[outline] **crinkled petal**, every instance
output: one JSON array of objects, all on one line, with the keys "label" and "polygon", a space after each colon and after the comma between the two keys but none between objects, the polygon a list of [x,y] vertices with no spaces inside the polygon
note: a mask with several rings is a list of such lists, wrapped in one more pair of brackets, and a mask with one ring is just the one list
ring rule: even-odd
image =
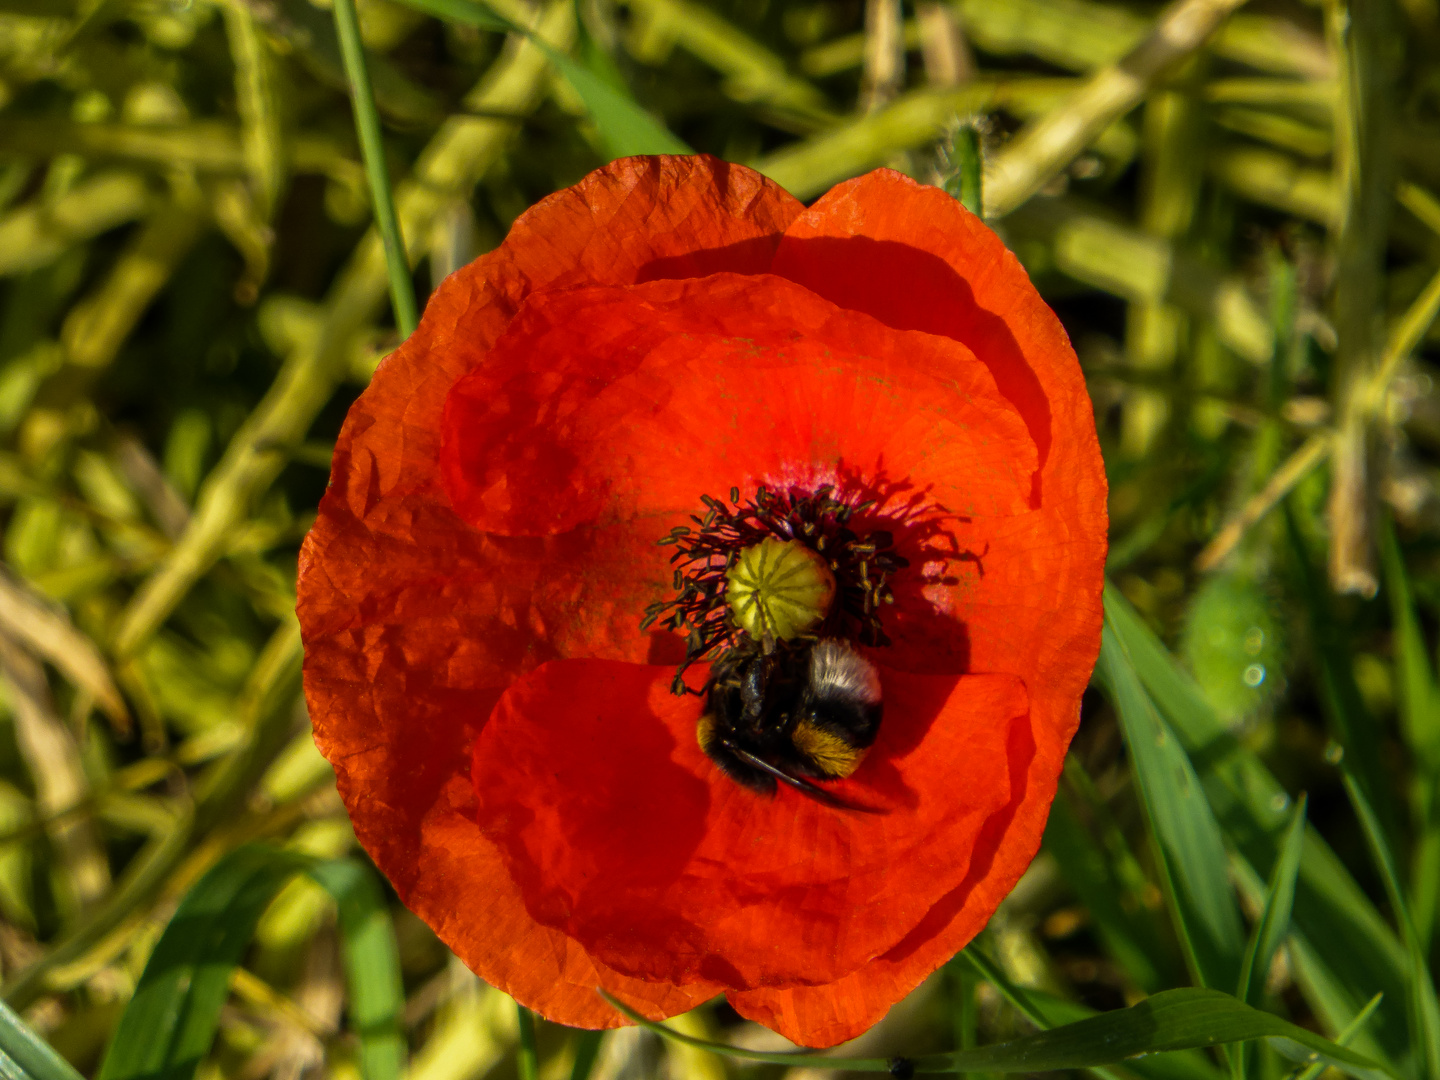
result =
[{"label": "crinkled petal", "polygon": [[[784,1031],[804,1031],[825,1045],[855,1036],[969,940],[984,918],[1009,890],[1038,848],[1066,748],[1079,722],[1079,701],[1098,653],[1107,526],[1105,478],[1084,378],[1060,322],[1038,295],[1017,260],[982,222],[948,196],[887,169],[836,186],[791,225],[771,269],[846,308],[864,312],[897,329],[921,330],[962,341],[988,366],[1001,393],[1023,417],[1041,459],[1027,514],[969,521],[954,530],[962,554],[920,582],[897,583],[897,617],[887,623],[896,664],[922,671],[1003,671],[1017,673],[1031,689],[1031,712],[1037,743],[1026,784],[1026,801],[1008,827],[1005,850],[1012,856],[938,906],[905,943],[824,994],[801,988],[747,992],[733,998],[738,1009]],[[966,627],[964,638],[935,633],[935,609]],[[929,609],[899,594],[907,588],[923,590]]]},{"label": "crinkled petal", "polygon": [[619,160],[525,212],[500,248],[448,278],[432,296],[419,330],[382,364],[348,416],[336,446],[332,482],[300,556],[299,611],[306,647],[305,686],[318,745],[332,762],[358,837],[408,905],[435,928],[457,955],[489,981],[561,1022],[594,1027],[616,1024],[620,1018],[592,990],[601,981],[657,1017],[688,1009],[715,989],[627,980],[594,963],[573,940],[535,924],[474,820],[469,772],[471,743],[502,690],[522,671],[557,654],[532,602],[546,567],[588,547],[583,537],[520,547],[478,533],[454,514],[438,477],[442,403],[457,380],[481,362],[527,295],[537,289],[598,284],[623,285],[690,274],[763,272],[783,229],[804,207],[759,175],[709,157]]},{"label": "crinkled petal", "polygon": [[[884,172],[843,186],[808,211],[750,171],[699,157],[618,161],[522,215],[503,247],[442,283],[417,334],[383,365],[341,432],[332,484],[301,557],[300,610],[307,646],[306,687],[320,745],[333,762],[360,838],[405,899],[477,972],[559,1022],[602,1027],[618,1020],[590,989],[601,984],[656,1017],[683,1010],[728,987],[736,1007],[806,1044],[828,1044],[856,1034],[974,934],[1035,851],[1097,642],[1104,530],[1104,482],[1082,380],[1064,334],[999,241],[947,198]],[[989,371],[977,387],[1018,453],[1019,502],[990,499],[967,518],[896,490],[885,513],[907,515],[896,540],[924,550],[885,623],[897,640],[888,664],[937,679],[982,670],[1014,673],[1031,689],[1028,719],[1029,757],[1007,746],[1009,806],[989,817],[953,887],[913,912],[909,930],[832,983],[749,986],[732,971],[649,976],[615,941],[591,944],[532,915],[533,900],[512,875],[517,839],[497,844],[475,825],[480,806],[469,773],[477,736],[513,680],[550,660],[590,656],[673,665],[680,644],[671,636],[638,634],[634,620],[658,587],[636,571],[654,557],[653,534],[638,527],[638,500],[605,520],[487,534],[455,515],[439,476],[441,410],[452,387],[485,359],[527,297],[538,291],[613,286],[714,273],[763,274],[791,222],[773,269],[842,308],[872,316],[891,331],[918,331],[965,344]],[[739,480],[717,475],[703,486],[713,495]],[[761,477],[776,483],[816,479],[807,474]],[[660,534],[674,521],[656,504]]]},{"label": "crinkled petal", "polygon": [[625,975],[687,986],[694,982],[733,990],[832,983],[896,946],[977,866],[991,866],[1010,819],[1023,800],[1023,785],[1034,746],[1023,683],[1008,675],[924,676],[881,669],[886,715],[877,741],[852,777],[826,786],[842,798],[876,812],[837,810],[783,787],[772,799],[741,787],[721,774],[698,746],[695,729],[701,699],[669,692],[674,667],[569,659],[543,665],[507,689],[475,744],[473,771],[481,830],[500,850],[534,920],[580,942],[587,954]]},{"label": "crinkled petal", "polygon": [[1025,513],[1037,456],[1023,423],[997,391],[988,371],[966,347],[948,338],[891,330],[868,316],[844,310],[781,278],[719,274],[707,278],[544,293],[529,300],[487,360],[457,384],[447,405],[442,460],[453,506],[479,530],[495,534],[541,537],[585,524],[639,526],[656,539],[668,530],[655,522],[701,509],[700,496],[735,486],[752,495],[757,485],[838,483],[842,492],[872,491],[889,479],[953,520]]}]

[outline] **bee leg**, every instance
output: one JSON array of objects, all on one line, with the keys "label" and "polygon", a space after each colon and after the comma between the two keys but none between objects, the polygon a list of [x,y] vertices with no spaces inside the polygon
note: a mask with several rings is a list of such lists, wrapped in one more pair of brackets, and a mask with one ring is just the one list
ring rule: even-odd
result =
[{"label": "bee leg", "polygon": [[793,776],[727,740],[722,740],[722,744],[747,764],[760,769],[819,803],[835,808],[867,813],[886,813],[881,809],[847,801],[817,786],[802,778]]}]

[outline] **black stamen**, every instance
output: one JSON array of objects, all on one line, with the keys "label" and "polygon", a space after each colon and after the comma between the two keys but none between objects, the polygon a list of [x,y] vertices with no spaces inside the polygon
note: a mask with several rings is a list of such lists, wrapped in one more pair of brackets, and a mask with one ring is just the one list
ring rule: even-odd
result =
[{"label": "black stamen", "polygon": [[699,497],[706,510],[704,517],[690,515],[698,529],[677,525],[660,543],[673,545],[675,599],[647,608],[644,627],[650,626],[666,612],[661,624],[685,636],[687,657],[677,673],[681,676],[691,663],[736,646],[743,634],[734,623],[726,598],[726,576],[743,550],[768,538],[795,539],[816,551],[823,552],[838,584],[835,605],[815,634],[871,645],[889,644],[875,611],[881,602],[892,603],[886,579],[908,562],[893,551],[891,533],[880,531],[861,537],[846,525],[854,513],[874,505],[873,501],[854,507],[833,496],[834,485],[823,485],[811,493],[798,488],[781,495],[761,485],[753,500],[741,503],[739,488],[730,488],[731,507],[707,494]]}]

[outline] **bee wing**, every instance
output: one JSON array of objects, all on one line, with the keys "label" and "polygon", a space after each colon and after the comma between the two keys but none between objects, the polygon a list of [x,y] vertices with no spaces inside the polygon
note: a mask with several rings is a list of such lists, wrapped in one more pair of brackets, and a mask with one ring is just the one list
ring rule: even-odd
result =
[{"label": "bee wing", "polygon": [[748,764],[762,770],[817,802],[834,808],[867,813],[886,813],[881,809],[850,802],[839,797],[802,778],[793,776],[740,747],[729,740],[723,740],[723,745]]}]

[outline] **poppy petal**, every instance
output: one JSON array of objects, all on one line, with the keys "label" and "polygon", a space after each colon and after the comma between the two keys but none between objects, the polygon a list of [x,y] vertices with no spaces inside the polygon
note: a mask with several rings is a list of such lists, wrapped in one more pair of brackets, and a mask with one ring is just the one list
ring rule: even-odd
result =
[{"label": "poppy petal", "polygon": [[[592,991],[601,980],[656,1017],[685,1010],[715,992],[699,984],[684,988],[626,980],[597,966],[565,936],[534,927],[469,811],[469,746],[502,689],[522,670],[555,654],[530,607],[538,565],[566,551],[516,551],[481,535],[455,515],[438,477],[442,403],[457,379],[480,362],[527,295],[536,289],[582,284],[625,284],[691,274],[764,271],[785,226],[804,207],[762,176],[711,157],[621,159],[522,214],[500,248],[446,279],[432,297],[417,332],[383,363],[345,421],[336,449],[331,483],[301,553],[298,609],[306,646],[305,688],[318,746],[332,762],[358,837],[409,907],[438,930],[447,944],[486,980],[575,1024],[608,1027],[619,1019]],[[482,895],[488,905],[483,922],[464,917]],[[503,949],[489,927],[506,927]]]},{"label": "poppy petal", "polygon": [[875,812],[837,810],[783,787],[773,798],[742,788],[720,772],[698,746],[695,728],[701,699],[669,692],[673,668],[592,660],[545,663],[505,691],[475,745],[473,769],[481,830],[500,849],[535,921],[567,934],[614,971],[682,986],[697,982],[737,990],[834,982],[902,942],[932,908],[965,880],[972,864],[987,866],[1025,794],[1011,783],[1023,779],[1034,748],[1023,683],[1008,675],[920,676],[880,669],[887,714],[876,743],[853,775],[826,788]]},{"label": "poppy petal", "polygon": [[[1028,513],[1000,518],[976,518],[954,529],[959,553],[920,578],[896,580],[896,612],[885,626],[893,641],[894,663],[916,671],[994,670],[1015,672],[1031,687],[1031,712],[1037,745],[1026,784],[1026,801],[1008,831],[1005,860],[951,898],[947,918],[930,918],[899,948],[846,979],[844,992],[825,997],[800,989],[755,991],[735,996],[736,1008],[782,1030],[824,1031],[826,1043],[855,1036],[963,945],[974,933],[965,912],[990,912],[1018,879],[1037,849],[1066,748],[1079,722],[1079,701],[1098,653],[1107,526],[1106,481],[1082,373],[1060,322],[1037,293],[1018,261],[986,225],[953,199],[888,169],[838,185],[791,225],[777,253],[771,272],[793,279],[843,307],[868,313],[890,326],[939,334],[963,342],[990,368],[1000,392],[1023,417],[1041,459]],[[965,635],[934,632],[959,622]],[[914,602],[917,589],[928,604]]]},{"label": "poppy petal", "polygon": [[643,518],[652,538],[669,531],[654,519],[693,513],[717,482],[752,493],[756,484],[782,476],[812,485],[854,477],[863,488],[884,473],[904,477],[952,515],[993,517],[1025,512],[1037,455],[1022,422],[997,391],[988,371],[965,346],[946,338],[891,330],[870,317],[843,310],[786,280],[718,273],[707,278],[540,294],[527,302],[484,364],[458,382],[447,403],[442,461],[453,505],[477,530],[519,536],[560,533],[585,522],[611,523]]},{"label": "poppy petal", "polygon": [[[560,1022],[599,1027],[619,1021],[591,989],[600,984],[656,1018],[686,1009],[727,988],[737,1008],[812,1046],[854,1035],[968,939],[1033,857],[1098,639],[1099,585],[1104,553],[1104,483],[1082,380],[1062,331],[998,241],[949,201],[888,173],[844,185],[809,211],[752,171],[698,157],[617,161],[522,215],[504,246],[441,284],[416,335],[386,361],[352,411],[337,445],[332,483],[302,554],[299,590],[310,712],[362,841],[405,901],[479,974]],[[738,915],[743,964],[720,960],[667,975],[593,924],[585,941],[538,919],[515,855],[536,837],[487,822],[488,836],[475,822],[490,786],[477,792],[470,774],[495,765],[477,753],[478,737],[516,679],[548,661],[579,656],[674,665],[678,639],[639,633],[634,619],[659,589],[654,540],[692,509],[677,476],[609,488],[634,495],[557,533],[555,517],[487,533],[456,515],[440,474],[442,410],[452,387],[483,361],[533,293],[718,274],[765,275],[775,253],[775,269],[848,311],[875,318],[904,344],[935,336],[926,355],[943,356],[949,336],[989,438],[1011,451],[1010,479],[984,484],[967,522],[953,512],[940,531],[914,480],[933,456],[939,484],[961,489],[962,467],[922,430],[907,433],[908,469],[869,478],[898,508],[917,511],[895,538],[921,556],[885,622],[897,644],[884,652],[887,700],[972,670],[1011,671],[1031,690],[1028,717],[1008,724],[1006,784],[991,776],[986,796],[1007,801],[970,840],[949,892],[927,894],[928,907],[886,920],[869,950],[845,942],[828,987],[767,977]],[[777,486],[831,479],[811,464],[745,474]],[[937,264],[975,283],[968,294],[927,278]],[[782,410],[799,418],[816,398],[798,387]],[[717,495],[746,478],[710,474],[700,490]],[[699,757],[690,716],[688,741],[675,724],[676,749]],[[701,938],[691,958],[712,955],[719,938]],[[863,266],[824,265],[841,248]],[[788,807],[801,797],[785,790],[772,805]],[[691,411],[687,427],[716,414]],[[948,530],[950,550],[930,543]],[[762,441],[793,438],[761,429]],[[755,797],[727,782],[726,794]]]}]

